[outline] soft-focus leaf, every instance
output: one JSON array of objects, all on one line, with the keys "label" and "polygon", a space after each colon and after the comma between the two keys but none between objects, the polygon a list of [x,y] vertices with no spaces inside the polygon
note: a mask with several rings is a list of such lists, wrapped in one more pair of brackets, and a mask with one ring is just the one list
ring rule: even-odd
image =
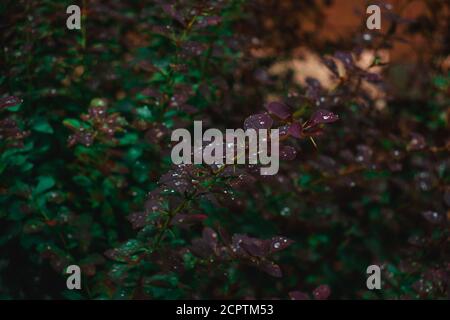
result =
[{"label": "soft-focus leaf", "polygon": [[279,118],[284,120],[290,117],[291,115],[291,113],[287,105],[284,104],[280,102],[270,102],[267,106],[267,110],[268,110],[270,114],[274,115]]}]

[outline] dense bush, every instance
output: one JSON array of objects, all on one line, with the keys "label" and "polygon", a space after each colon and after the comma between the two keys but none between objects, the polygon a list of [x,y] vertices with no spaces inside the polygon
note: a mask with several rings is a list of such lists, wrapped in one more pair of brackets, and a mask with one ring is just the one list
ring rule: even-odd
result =
[{"label": "dense bush", "polygon": [[[132,1],[83,1],[82,31],[66,30],[66,7],[74,1],[41,1],[7,0],[0,4],[1,55],[0,98],[0,298],[141,299],[218,298],[342,299],[347,298],[448,298],[449,270],[448,214],[450,205],[449,168],[449,98],[448,5],[443,1],[424,1],[425,11],[412,20],[401,17],[410,0],[396,11],[383,4],[383,30],[369,33],[365,28],[365,15],[361,12],[361,28],[341,39],[323,40],[315,35],[326,8],[334,1]],[[191,128],[194,120],[219,129],[251,127],[279,128],[282,135],[281,170],[276,176],[261,176],[256,166],[171,165],[171,133],[174,128]],[[273,72],[273,65],[296,57],[296,48],[301,45],[318,55],[332,85],[308,76],[300,85],[293,71]],[[420,36],[428,40],[427,45],[410,51],[415,59],[391,62],[383,56],[398,42],[407,43]],[[64,270],[69,264],[79,264],[83,271],[83,290],[67,291]],[[366,287],[366,267],[372,264],[382,265],[383,290],[369,291]],[[359,61],[368,52],[372,53],[370,62],[364,66]],[[313,20],[313,31],[305,25]]]}]

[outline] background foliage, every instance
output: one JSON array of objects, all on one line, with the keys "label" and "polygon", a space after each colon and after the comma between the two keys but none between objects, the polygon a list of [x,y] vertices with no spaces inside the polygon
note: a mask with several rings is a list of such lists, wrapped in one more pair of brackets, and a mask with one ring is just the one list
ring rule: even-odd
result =
[{"label": "background foliage", "polygon": [[[0,298],[139,299],[213,298],[347,299],[448,298],[449,270],[448,214],[450,204],[449,169],[449,98],[448,5],[443,1],[422,1],[424,10],[412,20],[401,15],[413,1],[404,1],[394,9],[383,2],[383,30],[368,33],[362,11],[360,27],[342,37],[322,39],[319,34],[325,11],[334,1],[95,1],[78,2],[83,9],[82,31],[66,30],[66,7],[74,1],[4,1],[0,4],[1,57],[0,98]],[[170,132],[177,127],[191,128],[193,120],[202,120],[205,126],[224,129],[259,126],[280,128],[285,131],[283,160],[278,176],[261,178],[256,167],[171,166]],[[295,79],[304,69],[273,72],[273,66],[298,56],[297,48],[302,45],[319,57],[319,64],[332,80],[332,86],[310,76],[300,83]],[[408,44],[416,37],[426,38],[426,45],[411,48],[411,61],[391,61],[384,56],[399,42]],[[78,263],[83,269],[82,291],[70,291],[65,288],[65,266]],[[383,290],[367,291],[365,268],[372,264],[383,265]],[[370,51],[370,62],[362,67],[358,60]]]}]

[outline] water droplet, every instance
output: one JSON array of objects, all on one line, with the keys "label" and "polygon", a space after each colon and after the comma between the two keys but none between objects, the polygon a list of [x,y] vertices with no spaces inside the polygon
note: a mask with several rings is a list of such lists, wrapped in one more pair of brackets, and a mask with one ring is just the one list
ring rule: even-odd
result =
[{"label": "water droplet", "polygon": [[281,211],[281,213],[280,211],[281,216],[289,216],[290,214],[290,208],[288,207],[284,207]]},{"label": "water droplet", "polygon": [[432,223],[439,223],[441,220],[441,216],[438,212],[432,211],[426,211],[422,213],[422,214],[426,220],[427,220]]}]

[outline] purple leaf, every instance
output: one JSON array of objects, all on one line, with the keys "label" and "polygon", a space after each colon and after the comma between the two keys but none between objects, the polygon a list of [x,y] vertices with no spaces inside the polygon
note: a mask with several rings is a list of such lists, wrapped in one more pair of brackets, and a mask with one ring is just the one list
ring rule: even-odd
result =
[{"label": "purple leaf", "polygon": [[239,234],[234,234],[232,237],[232,249],[235,254],[240,255],[247,256],[247,251],[242,247],[241,246],[244,241],[248,241],[247,240],[249,237],[245,235]]},{"label": "purple leaf", "polygon": [[298,122],[294,122],[289,126],[288,133],[289,135],[296,138],[301,138],[302,136],[302,132],[303,128],[301,124]]},{"label": "purple leaf", "polygon": [[262,257],[266,256],[269,252],[269,244],[267,241],[254,238],[246,238],[242,241],[241,245],[250,255],[258,257]]},{"label": "purple leaf", "polygon": [[331,123],[336,121],[340,118],[335,114],[327,110],[321,109],[319,109],[312,115],[309,121],[311,125],[315,125],[327,123]]},{"label": "purple leaf", "polygon": [[442,215],[441,215],[437,212],[429,210],[422,213],[423,217],[429,222],[433,224],[439,224],[442,220]]},{"label": "purple leaf", "polygon": [[281,119],[284,120],[290,117],[291,115],[291,113],[287,105],[284,104],[279,102],[270,102],[267,106],[267,110],[268,110],[270,114],[272,114]]},{"label": "purple leaf", "polygon": [[147,218],[149,214],[145,212],[136,212],[131,214],[127,217],[128,222],[129,220],[132,225],[132,228],[135,229],[139,229],[144,227],[147,223]]},{"label": "purple leaf", "polygon": [[163,207],[160,200],[155,197],[156,198],[151,198],[146,201],[144,205],[146,212],[153,212],[158,211],[163,209]]},{"label": "purple leaf", "polygon": [[207,257],[214,254],[213,250],[211,248],[204,240],[205,239],[198,238],[192,240],[192,245],[190,248],[193,253],[198,256],[203,257]]},{"label": "purple leaf", "polygon": [[283,160],[290,161],[295,159],[297,152],[293,147],[289,146],[282,146],[280,149],[280,159]]},{"label": "purple leaf", "polygon": [[269,129],[272,127],[273,121],[271,117],[266,113],[262,113],[264,114],[258,114],[252,115],[245,120],[244,124],[244,128],[245,130],[250,129],[256,129],[254,130],[263,129]]},{"label": "purple leaf", "polygon": [[278,128],[279,130],[279,135],[280,137],[288,135],[289,133],[290,124],[288,124],[283,126],[282,126]]},{"label": "purple leaf", "polygon": [[313,292],[313,295],[316,300],[327,300],[331,293],[331,290],[329,286],[327,285],[320,285],[320,286],[316,288]]},{"label": "purple leaf", "polygon": [[285,237],[277,236],[278,237],[273,237],[270,241],[270,249],[271,253],[280,251],[285,249],[291,245],[294,241],[286,238]]},{"label": "purple leaf", "polygon": [[[187,176],[178,172],[174,170],[171,170],[160,177],[159,183],[165,187],[169,189],[174,190],[180,193],[183,193],[187,191],[192,187],[192,183],[191,180],[187,179]],[[171,190],[166,190],[169,191]]]},{"label": "purple leaf", "polygon": [[207,227],[203,229],[202,236],[203,239],[215,253],[218,245],[218,236],[216,232],[212,229],[208,227]]},{"label": "purple leaf", "polygon": [[13,96],[7,96],[9,97],[1,98],[0,101],[0,109],[6,108],[13,107],[22,103],[23,101],[23,100],[17,97]]}]

